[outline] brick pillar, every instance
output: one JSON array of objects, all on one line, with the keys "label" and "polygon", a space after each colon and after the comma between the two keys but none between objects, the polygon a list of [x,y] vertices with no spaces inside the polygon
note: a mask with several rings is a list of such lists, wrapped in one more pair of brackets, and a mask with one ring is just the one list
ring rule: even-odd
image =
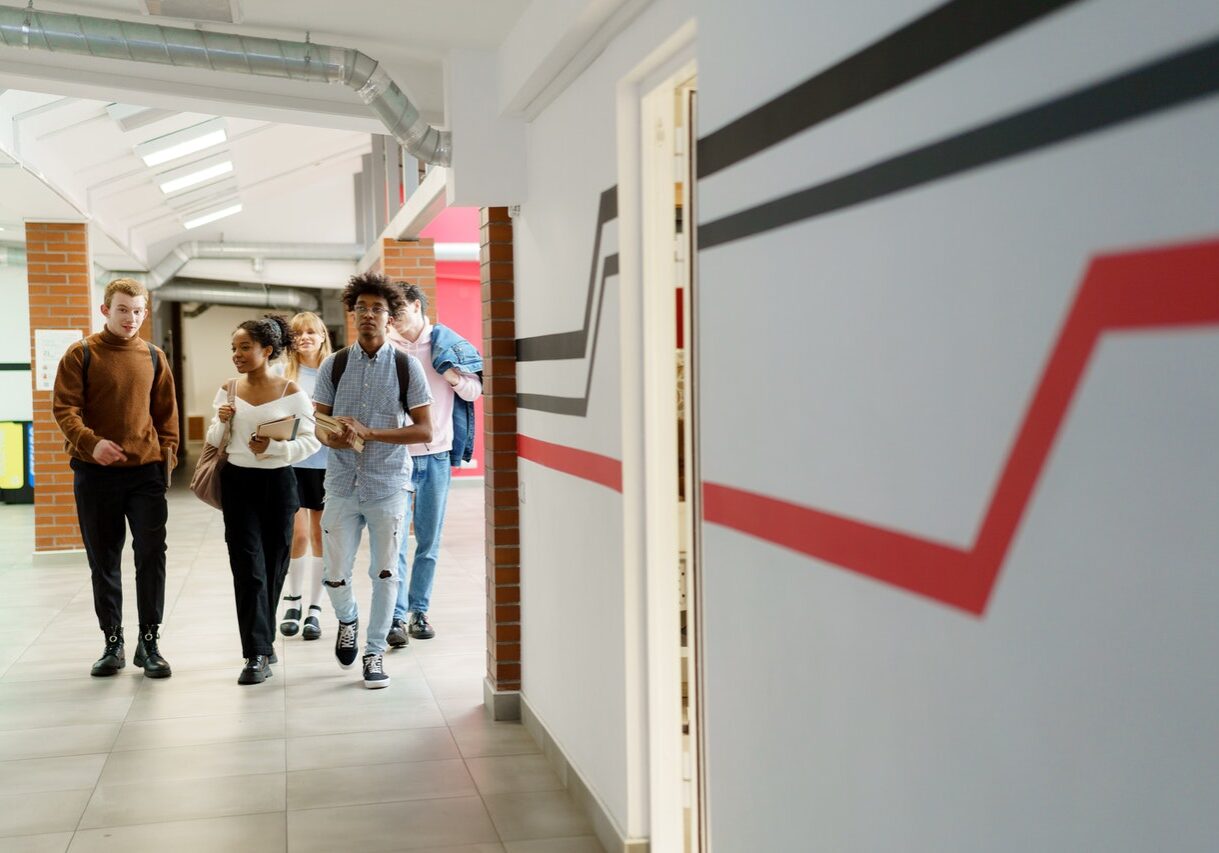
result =
[{"label": "brick pillar", "polygon": [[481,216],[480,250],[483,315],[484,395],[486,472],[485,476],[487,607],[487,705],[496,719],[519,717],[519,697],[502,695],[521,688],[520,536],[516,446],[517,440],[513,248],[512,224],[506,208],[483,208]]},{"label": "brick pillar", "polygon": [[426,295],[428,300],[428,316],[433,323],[437,322],[436,273],[434,243],[433,238],[421,238],[417,240],[403,241],[385,238],[382,247],[382,273],[392,281],[402,281],[418,285]]},{"label": "brick pillar", "polygon": [[[35,334],[38,329],[75,330],[84,335],[90,334],[92,313],[98,308],[92,304],[87,225],[82,223],[31,223],[26,224],[27,275],[29,295],[29,317],[32,366],[36,367]],[[75,508],[72,482],[73,476],[64,447],[64,439],[52,415],[52,391],[37,389],[37,369],[32,372],[33,394],[35,493],[35,552],[47,552],[83,549]]]}]

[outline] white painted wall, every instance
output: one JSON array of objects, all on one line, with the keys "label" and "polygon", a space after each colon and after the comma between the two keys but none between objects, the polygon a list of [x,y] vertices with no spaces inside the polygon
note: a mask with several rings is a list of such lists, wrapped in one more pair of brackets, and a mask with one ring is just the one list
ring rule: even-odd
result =
[{"label": "white painted wall", "polygon": [[[624,572],[622,495],[611,489],[522,460],[520,464],[521,514],[523,695],[626,837],[647,836],[646,747],[636,706],[646,683],[646,673],[633,656],[642,619],[642,601],[628,591],[637,581]],[[616,89],[621,80],[694,13],[690,2],[655,2],[527,127],[528,194],[514,225],[518,338],[575,330],[582,326],[600,195],[617,184]],[[608,281],[586,418],[520,409],[517,428],[523,435],[617,459],[622,457],[620,290],[616,277]],[[587,359],[518,364],[519,392],[582,396],[588,367]],[[607,227],[597,261],[618,250],[617,226]]]},{"label": "white painted wall", "polygon": [[[1002,569],[990,607],[981,619],[712,524],[704,526],[706,722],[711,850],[858,851],[1207,850],[1219,832],[1214,804],[1219,785],[1219,685],[1215,673],[1219,482],[1219,331],[1109,335],[1095,353]],[[1104,252],[1219,237],[1217,139],[1219,102],[1215,97],[927,186],[701,252],[702,475],[715,482],[961,547],[970,546],[1053,340],[1090,257]],[[1132,0],[1077,5],[699,183],[701,223],[842,174],[1219,34],[1219,8],[1202,0],[1174,3],[1172,16]],[[930,3],[702,3],[699,20],[700,134],[705,135],[927,10]]]},{"label": "white painted wall", "polygon": [[[21,265],[0,265],[0,299],[5,308],[0,313],[0,363],[29,364],[31,358],[28,301],[28,289],[26,266]],[[31,373],[27,370],[0,371],[0,420],[32,420],[32,400]]]},{"label": "white painted wall", "polygon": [[225,306],[212,306],[209,310],[194,318],[183,317],[182,325],[184,342],[183,347],[184,397],[187,416],[202,416],[209,423],[213,414],[212,403],[217,391],[226,380],[238,375],[231,361],[231,335],[238,325],[245,320],[258,318],[267,313],[265,309]]}]

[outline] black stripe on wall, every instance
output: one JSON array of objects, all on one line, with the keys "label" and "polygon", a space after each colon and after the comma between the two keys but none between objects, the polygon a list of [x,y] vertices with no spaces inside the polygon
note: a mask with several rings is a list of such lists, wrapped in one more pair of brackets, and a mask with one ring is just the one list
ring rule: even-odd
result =
[{"label": "black stripe on wall", "polygon": [[0,371],[27,371],[31,370],[31,364],[27,362],[28,363],[0,363]]},{"label": "black stripe on wall", "polygon": [[517,393],[517,409],[527,409],[582,417],[586,415],[590,394],[601,324],[601,319],[607,280],[619,274],[619,256],[615,253],[606,256],[603,262],[600,280],[600,290],[597,302],[597,322],[593,330],[592,344],[588,363],[586,383],[583,396],[579,397],[564,397],[549,395]]},{"label": "black stripe on wall", "polygon": [[871,100],[1078,0],[952,0],[897,30],[698,141],[698,177],[702,180],[798,133]]},{"label": "black stripe on wall", "polygon": [[698,226],[698,245],[704,250],[883,197],[1108,128],[1219,92],[1219,38],[1200,45],[1026,110],[896,156],[860,170]]},{"label": "black stripe on wall", "polygon": [[617,218],[617,189],[615,185],[601,193],[599,205],[586,300],[586,306],[582,328],[578,330],[516,339],[516,361],[521,362],[583,358],[586,352],[595,288],[598,261],[605,226]]}]

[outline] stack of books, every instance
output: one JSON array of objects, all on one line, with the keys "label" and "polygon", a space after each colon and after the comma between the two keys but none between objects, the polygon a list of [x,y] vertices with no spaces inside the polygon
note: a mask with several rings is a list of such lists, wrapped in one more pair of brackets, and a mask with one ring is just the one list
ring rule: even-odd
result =
[{"label": "stack of books", "polygon": [[[341,434],[344,430],[344,424],[331,416],[320,413],[316,413],[315,420],[317,431],[320,435]],[[361,453],[364,448],[364,441],[357,437],[351,441],[352,449]]]}]

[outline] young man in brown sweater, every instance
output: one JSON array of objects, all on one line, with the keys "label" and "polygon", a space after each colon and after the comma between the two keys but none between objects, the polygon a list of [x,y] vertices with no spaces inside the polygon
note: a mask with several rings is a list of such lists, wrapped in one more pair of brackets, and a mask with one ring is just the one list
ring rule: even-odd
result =
[{"label": "young man in brown sweater", "polygon": [[139,282],[121,277],[107,284],[101,310],[107,321],[103,330],[70,347],[59,364],[53,395],[53,413],[64,435],[72,469],[79,523],[91,571],[95,610],[106,641],[102,656],[92,667],[92,676],[114,676],[126,664],[122,627],[121,558],[128,522],[132,530],[140,635],[133,661],[150,677],[170,677],[172,669],[159,652],[158,641],[164,601],[166,554],[167,484],[176,459],[179,436],[174,380],[163,351],[137,337],[148,310],[148,292]]}]

